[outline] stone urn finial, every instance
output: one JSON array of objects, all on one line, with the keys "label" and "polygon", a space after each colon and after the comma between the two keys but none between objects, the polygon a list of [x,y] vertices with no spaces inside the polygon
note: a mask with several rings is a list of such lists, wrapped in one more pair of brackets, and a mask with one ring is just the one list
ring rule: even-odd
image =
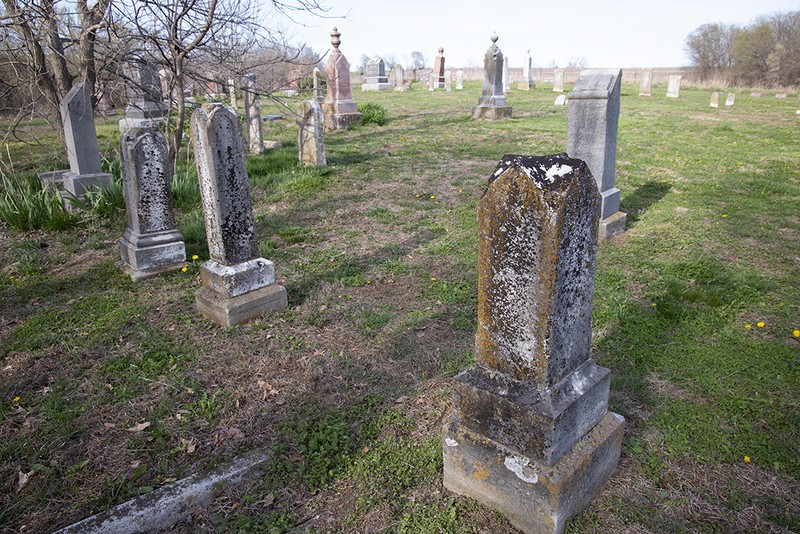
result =
[{"label": "stone urn finial", "polygon": [[439,47],[438,49],[438,53],[441,55],[442,55],[444,50],[443,47]]},{"label": "stone urn finial", "polygon": [[496,43],[499,37],[497,35],[495,31],[490,38],[493,43]]},{"label": "stone urn finial", "polygon": [[338,31],[337,27],[334,27],[332,33],[330,34],[332,38],[331,43],[335,49],[339,49],[338,48],[341,42],[340,35],[341,35]]}]

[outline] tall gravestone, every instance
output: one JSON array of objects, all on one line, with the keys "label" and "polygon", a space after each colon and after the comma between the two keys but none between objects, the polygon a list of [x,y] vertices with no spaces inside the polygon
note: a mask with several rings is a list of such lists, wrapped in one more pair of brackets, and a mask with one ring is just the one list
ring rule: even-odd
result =
[{"label": "tall gravestone", "polygon": [[242,81],[242,87],[244,95],[245,117],[245,121],[247,125],[249,152],[255,154],[262,154],[264,151],[264,146],[262,134],[262,128],[260,104],[260,98],[256,88],[256,79],[255,74],[250,73],[244,75]]},{"label": "tall gravestone", "polygon": [[64,206],[69,212],[77,209],[69,199],[73,198],[82,201],[88,191],[111,187],[112,175],[102,171],[99,148],[97,140],[91,97],[88,87],[83,83],[78,83],[72,87],[60,104],[60,110],[64,131],[65,142],[70,169],[39,174],[42,184],[55,186],[62,195]]},{"label": "tall gravestone", "polygon": [[301,103],[299,110],[298,127],[298,135],[299,161],[301,165],[310,166],[326,166],[326,157],[324,139],[324,115],[321,108],[317,102],[312,99]]},{"label": "tall gravestone", "polygon": [[652,68],[642,68],[641,71],[640,85],[639,92],[639,96],[651,96],[652,92],[652,88],[653,72]]},{"label": "tall gravestone", "polygon": [[227,81],[228,86],[229,98],[231,107],[236,108],[237,104],[235,83],[234,79],[229,78]]},{"label": "tall gravestone", "polygon": [[400,63],[395,64],[395,91],[405,91],[404,79],[405,73],[404,69]]},{"label": "tall gravestone", "polygon": [[133,135],[162,128],[167,121],[169,109],[163,99],[158,72],[142,58],[135,58],[126,66],[127,78],[126,91],[128,99],[125,118],[119,121],[120,132],[129,132]]},{"label": "tall gravestone", "polygon": [[455,89],[458,90],[463,90],[464,77],[464,73],[463,70],[459,70],[457,71],[456,72],[456,85]]},{"label": "tall gravestone", "polygon": [[554,79],[553,88],[553,92],[564,92],[564,69],[555,68],[553,72]]},{"label": "tall gravestone", "polygon": [[448,93],[452,91],[452,75],[450,71],[445,71],[444,78],[444,85],[445,89]]},{"label": "tall gravestone", "polygon": [[601,208],[599,234],[601,241],[624,231],[626,218],[626,214],[620,211],[620,191],[615,185],[617,135],[620,106],[620,89],[622,74],[621,69],[590,69],[581,72],[573,90],[569,92],[567,145],[567,152],[571,157],[584,160],[588,166],[597,184],[601,197]]},{"label": "tall gravestone", "polygon": [[527,52],[527,61],[523,68],[523,81],[518,84],[518,89],[521,90],[530,91],[531,89],[535,89],[535,83],[533,79],[532,68],[532,57],[529,49]]},{"label": "tall gravestone", "polygon": [[193,112],[191,119],[191,133],[202,200],[210,259],[202,264],[200,270],[203,286],[194,294],[198,311],[212,321],[224,326],[228,326],[245,322],[264,314],[287,308],[287,297],[285,288],[275,283],[274,263],[259,256],[246,166],[244,144],[239,120],[233,109],[217,104],[206,104]]},{"label": "tall gravestone", "polygon": [[678,98],[679,96],[682,76],[678,75],[670,75],[668,81],[668,88],[666,96],[672,98]]},{"label": "tall gravestone", "polygon": [[478,206],[478,317],[475,364],[454,378],[454,408],[444,426],[444,487],[502,512],[514,526],[527,533],[562,533],[567,520],[589,504],[594,494],[616,469],[621,452],[624,418],[608,411],[610,371],[597,365],[591,357],[591,323],[600,200],[595,182],[585,162],[562,155],[548,156],[504,156],[491,178]]},{"label": "tall gravestone", "polygon": [[482,94],[479,98],[478,106],[472,109],[472,119],[497,119],[510,118],[512,114],[512,106],[506,106],[506,98],[503,92],[503,84],[502,77],[504,60],[503,55],[496,43],[499,38],[495,33],[491,37],[492,44],[487,51],[484,58],[484,76],[482,90]]},{"label": "tall gravestone", "polygon": [[439,88],[444,88],[445,58],[443,55],[444,48],[440,47],[437,55],[434,59],[434,65],[432,73],[433,79],[433,85],[434,89]]},{"label": "tall gravestone", "polygon": [[324,100],[321,89],[320,78],[320,70],[318,67],[314,67],[313,72],[312,70],[313,84],[314,98],[318,103],[322,103]]},{"label": "tall gravestone", "polygon": [[719,104],[719,93],[714,91],[711,95],[710,103],[710,107],[713,108],[718,108]]},{"label": "tall gravestone", "polygon": [[379,56],[374,56],[368,60],[365,73],[365,83],[361,87],[362,91],[382,91],[392,89],[388,79],[385,68],[385,62]]},{"label": "tall gravestone", "polygon": [[357,110],[357,104],[352,100],[350,78],[350,64],[339,49],[341,43],[340,34],[335,26],[331,34],[331,42],[333,49],[329,56],[326,68],[327,90],[327,97],[322,107],[325,116],[326,130],[330,131],[344,129],[361,121],[362,115]]},{"label": "tall gravestone", "polygon": [[503,93],[507,95],[510,91],[510,85],[509,70],[508,64],[509,66],[509,58],[504,56],[502,75]]}]

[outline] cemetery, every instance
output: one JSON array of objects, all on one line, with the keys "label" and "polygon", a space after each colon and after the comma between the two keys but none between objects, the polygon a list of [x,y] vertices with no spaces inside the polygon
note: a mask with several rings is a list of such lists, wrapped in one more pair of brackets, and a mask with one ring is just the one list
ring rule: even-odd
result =
[{"label": "cemetery", "polygon": [[[54,161],[24,142],[9,141],[0,160],[0,437],[0,524],[4,532],[135,532],[166,528],[174,532],[791,532],[800,530],[800,142],[796,92],[698,86],[676,74],[657,79],[653,70],[587,69],[568,76],[557,67],[549,80],[536,78],[529,50],[521,81],[512,82],[501,36],[482,37],[483,80],[469,79],[438,50],[429,79],[408,81],[403,66],[372,56],[361,92],[352,89],[346,37],[333,27],[330,53],[288,97],[262,92],[255,72],[224,80],[216,97],[192,106],[184,142],[173,160],[165,128],[166,101],[155,70],[141,57],[128,62],[127,105],[115,116],[95,115],[84,84],[76,84],[61,106],[67,152]],[[58,150],[58,134],[34,123],[48,148]]]}]

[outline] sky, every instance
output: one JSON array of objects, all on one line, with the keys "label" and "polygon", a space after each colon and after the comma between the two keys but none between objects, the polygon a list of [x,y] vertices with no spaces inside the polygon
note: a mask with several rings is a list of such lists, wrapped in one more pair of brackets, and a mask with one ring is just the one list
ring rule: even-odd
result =
[{"label": "sky", "polygon": [[794,0],[575,0],[540,2],[513,0],[436,2],[428,0],[319,0],[328,10],[325,18],[294,12],[292,16],[296,23],[286,22],[286,28],[293,44],[305,43],[321,54],[329,50],[331,28],[336,26],[341,34],[341,50],[352,65],[358,65],[362,54],[387,58],[393,57],[405,66],[411,63],[411,51],[422,51],[430,67],[439,47],[443,47],[447,67],[480,67],[494,31],[499,36],[498,45],[513,67],[523,67],[529,49],[535,67],[564,66],[578,58],[584,58],[584,66],[592,68],[630,67],[671,67],[689,65],[684,45],[687,34],[703,24],[717,22],[745,26],[759,16],[777,12],[800,10],[800,3]]}]

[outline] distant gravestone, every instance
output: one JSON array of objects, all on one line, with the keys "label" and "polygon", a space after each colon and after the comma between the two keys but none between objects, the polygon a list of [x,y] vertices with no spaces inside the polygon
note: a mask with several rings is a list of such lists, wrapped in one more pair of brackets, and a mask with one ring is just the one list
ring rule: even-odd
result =
[{"label": "distant gravestone", "polygon": [[508,94],[510,91],[509,66],[508,68],[509,62],[509,58],[504,56],[502,75],[503,94]]},{"label": "distant gravestone", "polygon": [[236,94],[235,81],[229,78],[227,81],[228,87],[229,98],[231,107],[236,108],[237,104],[236,98]]},{"label": "distant gravestone", "polygon": [[618,69],[592,69],[582,71],[573,89],[569,94],[567,148],[568,155],[586,162],[597,184],[601,197],[601,210],[599,228],[600,239],[604,240],[624,231],[626,219],[626,214],[620,211],[620,190],[615,187],[616,155],[622,71]]},{"label": "distant gravestone", "polygon": [[718,108],[719,104],[719,93],[717,92],[713,92],[711,96],[710,105],[710,107],[714,108]]},{"label": "distant gravestone", "polygon": [[404,69],[400,63],[395,64],[395,91],[405,91],[404,81],[405,73]]},{"label": "distant gravestone", "polygon": [[327,97],[322,105],[325,120],[326,130],[331,131],[345,129],[361,121],[362,114],[357,112],[357,105],[352,99],[350,80],[350,65],[346,58],[339,49],[341,43],[340,34],[335,26],[331,34],[331,41],[333,48],[329,56],[326,68],[327,90]]},{"label": "distant gravestone", "polygon": [[652,87],[653,73],[652,68],[642,68],[641,71],[641,75],[639,92],[639,96],[651,96],[652,92]]},{"label": "distant gravestone", "polygon": [[680,91],[682,76],[678,75],[670,75],[668,81],[668,88],[666,96],[672,98],[678,98]]},{"label": "distant gravestone", "polygon": [[523,68],[523,81],[518,84],[518,89],[521,90],[530,91],[531,89],[535,89],[535,83],[533,79],[532,66],[532,58],[529,49],[527,52],[527,61]]},{"label": "distant gravestone", "polygon": [[39,177],[45,185],[51,185],[59,189],[64,201],[64,207],[69,211],[79,209],[68,199],[72,198],[82,201],[88,191],[109,188],[112,181],[112,175],[102,171],[101,163],[90,93],[87,86],[81,82],[72,87],[60,104],[60,110],[64,131],[64,137],[70,169],[40,174]]},{"label": "distant gravestone", "polygon": [[735,100],[735,93],[728,93],[725,103],[725,107],[730,107],[734,106]]},{"label": "distant gravestone", "polygon": [[555,92],[564,92],[564,70],[556,68],[553,72],[554,79],[553,90]]},{"label": "distant gravestone", "polygon": [[245,122],[247,126],[248,136],[248,144],[249,152],[253,154],[262,154],[264,150],[262,131],[260,101],[259,95],[256,88],[256,79],[255,74],[250,73],[244,75],[242,81],[242,87],[244,95],[245,117]]},{"label": "distant gravestone", "polygon": [[218,104],[207,104],[194,111],[191,120],[191,133],[202,200],[210,258],[199,267],[204,286],[194,294],[198,311],[207,318],[225,327],[242,323],[269,312],[287,308],[286,289],[275,283],[274,264],[259,256],[245,160],[244,144],[239,120],[233,110]]},{"label": "distant gravestone", "polygon": [[750,96],[756,98],[761,98],[763,95],[763,93],[761,92],[754,91],[750,93]]},{"label": "distant gravestone", "polygon": [[315,100],[309,100],[301,103],[299,110],[298,133],[299,161],[301,165],[310,166],[323,166],[327,165],[326,158],[324,136],[325,125],[324,124],[324,115],[320,106]]},{"label": "distant gravestone", "polygon": [[777,93],[775,96],[775,98],[780,99],[786,99],[788,95],[785,93]]},{"label": "distant gravestone", "polygon": [[458,90],[463,90],[464,86],[464,74],[463,70],[459,70],[457,71],[456,72],[456,85],[455,89]]},{"label": "distant gravestone", "polygon": [[498,36],[494,33],[490,38],[492,42],[484,57],[484,76],[482,90],[482,94],[479,98],[478,106],[473,107],[472,119],[497,119],[510,118],[512,114],[512,106],[506,106],[506,98],[503,92],[502,76],[504,59],[502,52],[496,44]]},{"label": "distant gravestone", "polygon": [[435,78],[432,72],[429,76],[428,81],[428,90],[430,91],[434,91],[435,89]]},{"label": "distant gravestone", "polygon": [[314,97],[317,102],[321,104],[324,100],[321,89],[320,78],[320,69],[317,67],[315,67],[312,72]]},{"label": "distant gravestone", "polygon": [[438,53],[434,60],[434,65],[432,73],[433,79],[433,85],[434,89],[440,88],[444,88],[445,59],[443,55],[444,50],[441,46],[438,50]]},{"label": "distant gravestone", "polygon": [[452,91],[452,75],[450,71],[445,71],[444,76],[444,85],[445,89],[448,93]]},{"label": "distant gravestone", "polygon": [[503,513],[514,527],[529,533],[563,533],[568,519],[584,509],[618,465],[623,438],[624,418],[608,411],[610,371],[596,364],[591,356],[592,334],[591,322],[600,202],[597,186],[586,163],[563,155],[539,157],[505,155],[495,170],[478,205],[478,317],[475,364],[453,378],[453,409],[443,425],[444,486],[449,490],[474,499]]},{"label": "distant gravestone", "polygon": [[554,106],[565,106],[567,101],[567,96],[564,94],[562,94],[557,96],[554,102]]},{"label": "distant gravestone", "polygon": [[120,241],[120,254],[123,270],[135,281],[148,278],[181,268],[186,258],[185,246],[181,235],[176,229],[170,185],[173,172],[166,140],[160,130],[139,130],[123,131],[120,142],[120,155],[126,203],[127,228]]},{"label": "distant gravestone", "polygon": [[367,62],[365,73],[365,83],[361,87],[362,91],[382,91],[392,89],[388,79],[385,68],[385,62],[379,56],[374,56]]},{"label": "distant gravestone", "polygon": [[159,129],[167,122],[169,108],[164,102],[159,78],[154,68],[148,64],[141,58],[135,58],[126,65],[127,80],[126,89],[128,100],[125,118],[119,121],[120,132],[129,132],[134,136],[144,132]]}]

